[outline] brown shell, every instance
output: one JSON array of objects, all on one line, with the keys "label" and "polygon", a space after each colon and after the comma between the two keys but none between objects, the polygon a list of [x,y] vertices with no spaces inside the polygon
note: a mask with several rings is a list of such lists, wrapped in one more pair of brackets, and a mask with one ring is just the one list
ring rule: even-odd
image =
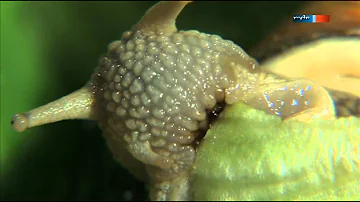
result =
[{"label": "brown shell", "polygon": [[[330,15],[330,23],[293,23],[290,17],[279,26],[261,42],[252,48],[249,52],[249,54],[257,59],[261,63],[271,58],[279,55],[297,46],[328,38],[348,38],[360,39],[360,3],[356,1],[319,1],[315,2],[310,2],[295,12],[297,14],[323,14]],[[360,116],[360,98],[351,94],[331,89],[328,90],[335,103],[337,112],[337,116]]]}]

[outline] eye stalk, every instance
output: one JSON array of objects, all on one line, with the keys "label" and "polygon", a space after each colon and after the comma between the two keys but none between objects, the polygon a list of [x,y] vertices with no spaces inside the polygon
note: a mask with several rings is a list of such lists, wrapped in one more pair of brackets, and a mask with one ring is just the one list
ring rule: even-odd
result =
[{"label": "eye stalk", "polygon": [[12,119],[11,122],[12,127],[18,132],[22,132],[23,131],[27,128],[28,128],[28,118],[26,114],[18,113],[20,114],[15,114]]},{"label": "eye stalk", "polygon": [[154,31],[156,30],[162,32],[168,32],[168,33],[177,31],[176,24],[176,19],[182,10],[187,4],[193,2],[191,1],[174,1],[170,2],[159,2],[148,10],[145,14],[143,18],[135,25],[133,26],[133,30],[144,30],[148,29]]},{"label": "eye stalk", "polygon": [[29,128],[63,120],[72,119],[88,119],[92,120],[95,119],[95,115],[94,96],[92,92],[88,86],[86,86],[72,93],[57,100],[44,105],[25,113],[19,113],[14,115],[11,121],[11,124],[15,131],[21,132]]}]

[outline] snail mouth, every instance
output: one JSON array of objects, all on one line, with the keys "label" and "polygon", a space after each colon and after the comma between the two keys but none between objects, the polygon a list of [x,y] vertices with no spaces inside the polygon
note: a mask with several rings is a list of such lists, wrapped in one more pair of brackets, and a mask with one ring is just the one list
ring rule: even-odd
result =
[{"label": "snail mouth", "polygon": [[215,103],[217,104],[212,108],[213,109],[207,110],[207,120],[205,124],[201,128],[199,132],[199,134],[194,141],[192,145],[196,150],[205,136],[208,130],[214,122],[219,119],[219,117],[222,111],[225,109],[226,105],[225,101],[222,101],[222,102]]}]

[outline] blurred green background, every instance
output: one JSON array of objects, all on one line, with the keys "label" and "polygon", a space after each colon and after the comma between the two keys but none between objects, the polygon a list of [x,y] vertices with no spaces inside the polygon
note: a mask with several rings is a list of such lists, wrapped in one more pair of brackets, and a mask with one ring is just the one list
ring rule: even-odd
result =
[{"label": "blurred green background", "polygon": [[[10,119],[14,113],[27,111],[65,95],[79,88],[86,83],[95,67],[101,54],[105,52],[109,42],[118,39],[124,31],[128,29],[141,18],[145,11],[155,3],[151,1],[133,2],[108,2],[104,1],[86,2],[10,2],[1,2],[1,146],[1,174],[0,181],[1,191],[0,200],[142,200],[147,199],[146,189],[143,183],[134,179],[127,171],[114,161],[102,138],[101,133],[94,122],[77,120],[60,122],[30,129],[22,133],[15,133],[10,126]],[[179,16],[177,23],[179,29],[194,29],[208,33],[217,34],[238,44],[246,50],[254,45],[304,2],[251,2],[247,1],[231,2],[203,2],[190,3]]]}]

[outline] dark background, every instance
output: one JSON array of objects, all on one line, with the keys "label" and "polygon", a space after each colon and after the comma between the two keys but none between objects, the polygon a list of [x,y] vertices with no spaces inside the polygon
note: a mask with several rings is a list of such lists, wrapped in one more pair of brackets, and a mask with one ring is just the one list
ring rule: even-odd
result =
[{"label": "dark background", "polygon": [[[95,123],[87,121],[64,121],[30,129],[22,133],[16,133],[11,129],[10,120],[13,114],[31,109],[61,97],[83,86],[96,66],[100,55],[105,52],[108,44],[119,37],[142,17],[145,11],[156,2],[75,2],[1,2],[1,179],[1,200],[117,200],[134,199],[143,200],[147,197],[143,183],[134,179],[129,173],[113,160]],[[178,29],[194,29],[206,33],[217,34],[238,44],[246,50],[253,46],[304,2],[280,2],[272,1],[206,2],[190,3],[180,15],[177,21]]]}]

